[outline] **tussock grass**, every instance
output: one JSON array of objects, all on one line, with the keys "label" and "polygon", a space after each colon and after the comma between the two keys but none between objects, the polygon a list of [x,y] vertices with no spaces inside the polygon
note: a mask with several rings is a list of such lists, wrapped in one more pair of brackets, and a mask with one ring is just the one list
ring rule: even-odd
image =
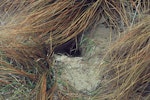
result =
[{"label": "tussock grass", "polygon": [[[132,30],[128,32],[128,34],[122,38],[118,42],[114,48],[113,47],[111,58],[112,65],[113,65],[115,70],[118,70],[116,71],[117,77],[116,76],[118,88],[116,91],[117,97],[118,100],[126,97],[127,100],[131,95],[132,98],[132,94],[136,92],[139,92],[140,96],[139,95],[138,99],[141,99],[140,95],[145,95],[147,94],[143,92],[147,91],[145,89],[149,87],[150,79],[150,66],[149,68],[150,62],[149,54],[150,46],[150,40],[149,42],[150,36],[150,20],[149,22],[150,16],[147,16],[149,17],[143,19],[143,21],[139,23],[136,27],[132,28]],[[121,84],[120,86],[118,85]]]},{"label": "tussock grass", "polygon": [[[118,100],[124,99],[122,100],[148,100],[150,95],[149,93],[150,75],[150,69],[149,64],[150,66],[150,60],[149,56],[150,52],[149,53],[150,47],[150,20],[150,16],[147,16],[140,22],[130,29],[131,30],[126,31],[126,34],[115,43],[110,50],[107,55],[108,59],[109,58],[108,62],[110,62],[104,67],[108,67],[107,70],[108,68],[107,72],[110,73],[111,78],[108,79],[105,84],[107,84],[107,88],[105,89],[110,92],[106,92],[98,95],[100,96],[98,99],[106,98]],[[108,90],[106,89],[109,88]],[[107,83],[108,81],[108,85]]]},{"label": "tussock grass", "polygon": [[[130,21],[134,22],[135,17],[130,16],[128,15],[132,14],[125,9],[129,7],[129,11],[133,12],[134,15],[141,14],[141,12],[147,12],[149,8],[150,4],[148,0],[143,0],[141,3],[140,0],[131,0],[128,2],[119,1],[101,0],[94,0],[90,2],[87,0],[81,0],[77,1],[73,0],[56,1],[52,0],[25,0],[21,1],[15,0],[1,0],[0,3],[0,85],[3,86],[11,84],[15,81],[19,82],[16,85],[25,80],[24,84],[28,86],[31,83],[35,83],[32,89],[33,98],[43,100],[48,99],[52,100],[55,93],[60,99],[69,100],[74,97],[60,93],[59,93],[57,89],[57,84],[55,83],[53,67],[52,54],[56,47],[76,37],[84,31],[92,26],[101,19],[103,15],[109,25],[118,28],[119,24],[118,18],[122,20],[121,24],[124,28],[130,26]],[[113,95],[120,93],[117,97],[118,100],[123,97],[128,95],[134,88],[129,84],[131,80],[134,80],[132,84],[136,87],[136,83],[144,84],[148,79],[148,74],[144,72],[147,67],[148,63],[148,54],[149,46],[147,46],[147,42],[142,40],[148,39],[149,34],[145,31],[150,27],[144,26],[148,28],[147,29],[142,27],[138,34],[131,34],[136,42],[133,41],[132,38],[127,37],[120,42],[117,46],[123,45],[122,50],[125,48],[126,55],[120,54],[118,53],[123,51],[118,51],[114,48],[113,51],[110,62],[112,62],[115,71],[117,67],[117,71],[118,75],[116,79],[118,78],[117,82],[124,81],[127,83],[120,86]],[[128,44],[125,39],[129,39],[127,42],[135,44],[132,46]],[[135,63],[128,64],[127,61],[131,61]],[[131,68],[125,67],[126,65],[131,67],[131,64],[134,64]],[[125,69],[120,69],[123,65]],[[25,82],[30,79],[29,83]],[[134,79],[131,77],[135,75]],[[135,39],[136,36],[139,39]],[[125,59],[124,56],[128,56]],[[144,66],[141,69],[140,66]],[[119,91],[123,90],[123,92]],[[137,66],[136,68],[133,67]],[[124,71],[124,73],[121,72]],[[50,84],[50,86],[47,85]]]}]

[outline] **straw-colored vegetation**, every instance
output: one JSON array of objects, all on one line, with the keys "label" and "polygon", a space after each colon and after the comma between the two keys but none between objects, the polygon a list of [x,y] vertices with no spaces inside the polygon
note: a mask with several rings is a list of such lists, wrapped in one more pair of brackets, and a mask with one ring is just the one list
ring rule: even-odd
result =
[{"label": "straw-colored vegetation", "polygon": [[[106,89],[108,88],[105,89],[111,93],[106,93],[107,96],[103,96],[103,94],[98,94],[100,97],[101,99],[101,95],[103,98],[113,98],[119,100],[123,99],[124,100],[130,100],[128,99],[135,100],[148,100],[149,98],[149,92],[150,72],[150,66],[149,68],[150,62],[149,54],[150,46],[149,42],[150,36],[150,16],[148,16],[145,18],[137,24],[131,30],[129,29],[123,37],[116,41],[114,45],[110,50],[105,58],[105,59],[107,62],[108,63],[102,67],[107,67],[107,71],[104,74],[105,77],[106,75],[107,81],[105,84],[110,88]],[[107,78],[107,76],[108,75],[111,77]],[[145,97],[145,98],[143,97],[144,95]]]},{"label": "straw-colored vegetation", "polygon": [[[93,28],[104,16],[107,26],[118,32],[124,31],[125,35],[114,43],[113,47],[112,45],[104,58],[108,63],[102,67],[107,67],[107,71],[104,72],[104,75],[109,76],[106,82],[102,92],[100,92],[101,88],[97,89],[95,95],[92,95],[93,100],[97,99],[98,100],[122,100],[135,100],[140,100],[144,99],[145,100],[150,98],[149,90],[150,78],[150,51],[150,15],[150,4],[149,0],[126,0],[128,1],[120,0],[20,0],[0,0],[0,100],[6,100],[4,99],[13,100],[32,100],[30,99],[37,100],[84,100],[84,97],[89,97],[85,94],[77,93],[78,95],[73,95],[72,92],[76,93],[72,88],[67,85],[64,89],[67,93],[62,93],[58,88],[56,80],[59,75],[55,75],[57,71],[53,65],[53,55],[55,51],[61,44],[65,44],[66,42],[71,41],[77,40],[77,37],[85,31]],[[78,44],[78,42],[74,41]]]}]

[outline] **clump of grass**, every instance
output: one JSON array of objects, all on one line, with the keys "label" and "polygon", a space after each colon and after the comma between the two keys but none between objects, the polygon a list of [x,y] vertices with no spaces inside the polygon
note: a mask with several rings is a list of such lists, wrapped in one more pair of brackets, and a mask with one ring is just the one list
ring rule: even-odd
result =
[{"label": "clump of grass", "polygon": [[19,99],[25,98],[22,100],[33,98],[35,98],[34,92],[33,94],[29,94],[33,91],[31,90],[34,89],[35,83],[30,82],[30,84],[25,84],[27,85],[20,83],[22,82],[15,81],[15,80],[9,84],[7,84],[3,86],[0,87],[0,92],[2,97],[0,99],[3,100],[10,99],[8,100],[12,99],[10,100]]},{"label": "clump of grass", "polygon": [[[80,41],[79,46],[82,50],[83,53],[84,51],[84,55],[85,53],[87,57],[91,55],[93,50],[94,50],[95,46],[95,42],[89,38],[85,36],[86,37],[82,37]],[[82,55],[83,55],[83,54],[82,53]]]},{"label": "clump of grass", "polygon": [[[52,99],[56,90],[57,93],[56,86],[57,88],[54,78],[54,74],[52,68],[52,56],[53,52],[57,46],[62,44],[74,38],[90,27],[91,27],[104,16],[106,19],[110,19],[106,22],[111,23],[116,27],[118,27],[116,17],[120,18],[126,26],[130,26],[128,16],[126,16],[125,3],[120,1],[119,2],[106,0],[94,0],[90,2],[87,0],[81,0],[77,1],[73,0],[58,1],[50,0],[33,0],[32,2],[29,0],[20,1],[16,0],[0,0],[0,13],[2,14],[0,20],[1,21],[0,28],[0,73],[0,81],[2,85],[6,84],[12,84],[14,81],[17,86],[22,89],[23,87],[23,92],[27,91],[25,86],[25,88],[20,85],[19,82],[23,82],[22,77],[26,77],[25,82],[29,79],[36,83],[34,91],[35,91],[35,98],[43,100],[44,99]],[[141,9],[144,7],[143,12],[149,8],[149,4],[148,0],[143,0],[143,2],[139,4]],[[70,100],[71,97],[62,95],[58,93],[58,94],[61,99],[65,98],[65,100]],[[132,4],[136,4],[134,6],[130,6],[131,8],[136,6],[138,0],[134,1],[131,0]],[[17,78],[17,83],[13,80]],[[139,9],[135,11],[140,11]],[[50,81],[48,80],[52,80],[52,83]],[[49,87],[48,84],[51,84]],[[30,84],[31,86],[34,84]]]},{"label": "clump of grass", "polygon": [[[106,81],[106,85],[107,83],[110,84],[106,87],[110,88],[103,94],[99,94],[99,98],[106,98],[119,100],[123,99],[128,100],[141,100],[143,99],[148,100],[149,96],[150,96],[149,92],[150,76],[150,66],[149,68],[150,62],[150,52],[149,54],[150,46],[150,22],[149,20],[150,16],[146,16],[142,21],[137,24],[130,30],[128,30],[126,34],[115,43],[110,50],[107,57],[109,58],[109,62],[105,67],[107,66],[107,73],[112,77]],[[110,93],[106,92],[109,91]]]}]

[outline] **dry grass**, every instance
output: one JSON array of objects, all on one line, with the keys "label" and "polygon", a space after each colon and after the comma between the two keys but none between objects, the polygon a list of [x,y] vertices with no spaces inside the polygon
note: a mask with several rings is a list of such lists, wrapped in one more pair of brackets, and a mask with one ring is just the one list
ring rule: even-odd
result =
[{"label": "dry grass", "polygon": [[[37,99],[41,100],[48,99],[52,100],[55,93],[60,98],[64,100],[69,100],[73,97],[58,92],[54,77],[55,75],[53,69],[52,54],[56,47],[66,42],[71,40],[76,37],[84,31],[94,25],[104,16],[108,25],[113,25],[114,28],[118,28],[121,19],[123,27],[128,27],[134,23],[137,15],[147,12],[150,6],[150,2],[147,0],[142,0],[144,2],[139,2],[140,0],[131,0],[128,2],[104,0],[94,0],[90,2],[87,0],[63,0],[65,1],[57,0],[58,1],[50,0],[24,0],[21,2],[18,0],[0,0],[0,11],[1,15],[0,20],[0,72],[0,81],[1,87],[6,86],[14,82],[15,79],[18,83],[22,83],[28,87],[29,83],[33,83],[32,92],[33,93],[31,97]],[[128,97],[131,92],[136,88],[137,90],[138,83],[142,84],[144,91],[145,84],[149,82],[148,63],[149,65],[149,46],[148,42],[149,34],[149,26],[148,19],[144,19],[146,20],[136,27],[139,29],[133,28],[129,35],[126,36],[118,42],[111,52],[113,52],[110,61],[114,70],[116,71],[117,77],[113,79],[117,82],[117,88],[113,95],[115,98],[120,99],[125,96]],[[121,81],[126,83],[119,85]],[[31,79],[28,84],[28,78]],[[31,96],[27,95],[25,96],[28,98]],[[129,15],[133,13],[135,16]],[[130,82],[134,82],[131,84]]]},{"label": "dry grass", "polygon": [[[150,75],[150,66],[149,68],[150,62],[150,51],[149,53],[150,47],[150,16],[148,16],[145,18],[137,24],[130,30],[128,30],[126,34],[116,42],[114,46],[112,47],[108,53],[107,57],[107,59],[109,63],[104,67],[108,67],[107,73],[111,73],[111,79],[108,79],[106,83],[108,82],[109,85],[108,86],[111,91],[112,92],[108,93],[107,92],[103,94],[99,94],[100,98],[104,97],[105,98],[112,98],[116,100],[122,100],[120,99],[127,100],[148,100],[150,95],[149,93]],[[108,96],[103,96],[105,94]]]},{"label": "dry grass", "polygon": [[[121,99],[125,97],[126,97],[127,100],[131,95],[132,98],[132,94],[136,93],[134,92],[139,92],[139,94],[140,94],[138,98],[139,100],[141,99],[141,95],[146,95],[146,87],[147,89],[149,88],[150,78],[150,66],[149,68],[150,62],[149,54],[150,46],[150,20],[150,16],[147,17],[142,20],[139,24],[140,25],[137,25],[122,38],[116,44],[116,45],[111,52],[112,52],[111,57],[111,61],[113,66],[116,71],[117,77],[116,76],[117,81],[117,85],[119,86],[115,93],[118,94],[117,97],[117,99]],[[121,84],[120,86],[118,85]]]}]

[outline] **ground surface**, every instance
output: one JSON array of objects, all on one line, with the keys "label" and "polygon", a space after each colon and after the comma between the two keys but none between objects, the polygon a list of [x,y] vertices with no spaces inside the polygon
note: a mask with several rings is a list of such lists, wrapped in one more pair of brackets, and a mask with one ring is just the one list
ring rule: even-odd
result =
[{"label": "ground surface", "polygon": [[[61,88],[62,86],[60,81],[64,81],[64,82],[68,83],[77,90],[83,93],[85,93],[91,95],[92,95],[92,92],[98,87],[102,80],[102,76],[101,74],[104,70],[105,69],[100,66],[103,64],[105,64],[105,62],[103,59],[103,57],[108,49],[109,45],[116,39],[118,35],[116,33],[116,38],[114,34],[115,33],[112,33],[110,29],[105,27],[103,24],[99,24],[99,25],[89,33],[85,33],[81,41],[82,55],[82,57],[70,57],[63,55],[55,55],[56,61],[57,62],[56,64],[58,69],[61,72],[59,80],[60,84],[59,84]],[[112,34],[113,34],[113,38],[112,39]]]}]

